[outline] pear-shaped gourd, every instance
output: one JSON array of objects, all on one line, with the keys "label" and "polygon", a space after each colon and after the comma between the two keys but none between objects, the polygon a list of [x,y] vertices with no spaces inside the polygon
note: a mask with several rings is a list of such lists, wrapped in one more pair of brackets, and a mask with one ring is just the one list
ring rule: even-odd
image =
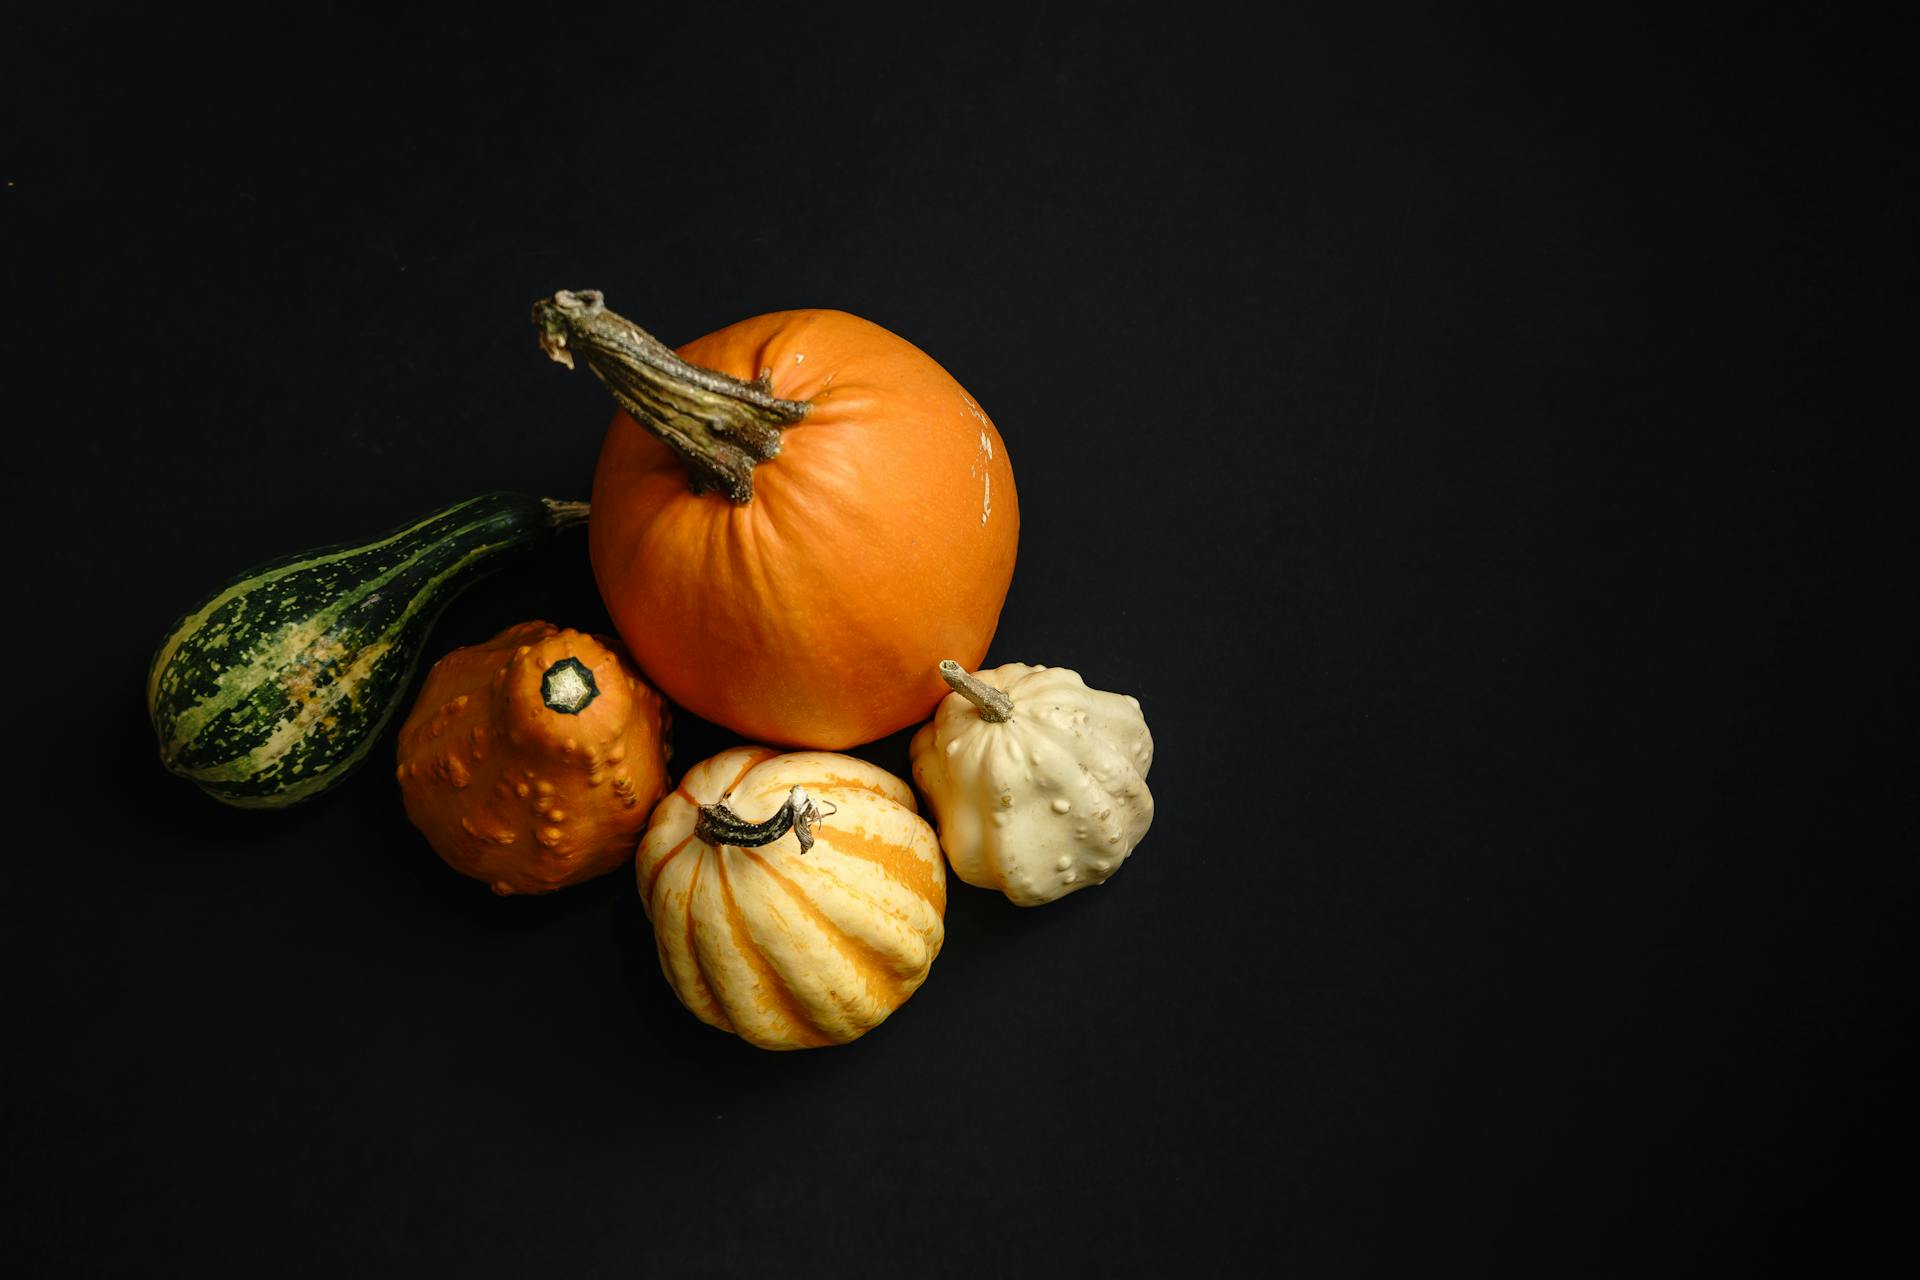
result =
[{"label": "pear-shaped gourd", "polygon": [[910,743],[913,776],[935,817],[942,846],[957,876],[971,885],[999,890],[1019,906],[1041,905],[1110,877],[1148,830],[1154,805],[1145,781],[1152,759],[1153,743],[1136,698],[1090,689],[1074,670],[1013,663],[970,675],[951,660],[939,666],[952,691]]},{"label": "pear-shaped gourd", "polygon": [[433,623],[449,602],[472,582],[565,527],[587,520],[588,506],[496,491],[454,503],[373,539],[295,553],[245,571],[201,599],[164,637],[149,667],[147,699],[163,765],[229,806],[284,809],[334,788],[362,762],[400,708]]}]

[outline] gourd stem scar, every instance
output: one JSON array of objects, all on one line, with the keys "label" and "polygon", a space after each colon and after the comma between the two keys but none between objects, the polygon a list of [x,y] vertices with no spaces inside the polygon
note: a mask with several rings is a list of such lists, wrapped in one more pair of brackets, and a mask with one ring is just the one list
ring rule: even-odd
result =
[{"label": "gourd stem scar", "polygon": [[556,661],[544,672],[542,680],[542,698],[545,706],[559,714],[578,715],[588,707],[600,694],[593,672],[576,658],[569,656]]}]

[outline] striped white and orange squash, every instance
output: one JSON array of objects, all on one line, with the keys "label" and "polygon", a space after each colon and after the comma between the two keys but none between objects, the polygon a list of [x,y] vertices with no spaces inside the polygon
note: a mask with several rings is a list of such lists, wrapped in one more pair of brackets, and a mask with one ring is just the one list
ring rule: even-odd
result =
[{"label": "striped white and orange squash", "polygon": [[[920,815],[907,783],[874,765],[845,755],[742,746],[695,765],[655,811],[636,858],[639,889],[654,932],[663,972],[683,1005],[704,1021],[765,1049],[795,1049],[850,1042],[880,1024],[922,984],[944,941],[945,869],[936,834]],[[796,786],[815,799],[822,816],[805,853],[794,830],[756,848],[710,842],[695,832],[703,806],[723,804],[742,820],[756,823],[778,814]]]}]

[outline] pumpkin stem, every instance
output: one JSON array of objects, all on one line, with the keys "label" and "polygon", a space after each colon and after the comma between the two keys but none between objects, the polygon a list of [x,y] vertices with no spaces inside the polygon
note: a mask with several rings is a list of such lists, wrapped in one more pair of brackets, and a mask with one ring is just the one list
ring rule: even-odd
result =
[{"label": "pumpkin stem", "polygon": [[717,489],[738,505],[751,501],[753,467],[779,453],[781,430],[806,415],[810,404],[776,398],[764,384],[747,382],[688,362],[631,321],[606,309],[599,291],[560,291],[533,304],[533,316],[542,349],[554,360],[572,369],[576,353],[606,386],[622,409],[669,447],[687,467],[695,494]]},{"label": "pumpkin stem", "polygon": [[695,836],[709,845],[725,844],[740,847],[755,847],[772,843],[791,829],[795,834],[804,856],[815,842],[814,832],[822,816],[818,805],[803,787],[795,786],[779,810],[761,823],[747,823],[723,803],[701,806],[695,828]]},{"label": "pumpkin stem", "polygon": [[1012,699],[1004,691],[987,684],[968,672],[952,659],[939,663],[939,673],[951,689],[965,697],[976,706],[982,719],[991,723],[1005,722],[1012,718],[1014,707]]}]

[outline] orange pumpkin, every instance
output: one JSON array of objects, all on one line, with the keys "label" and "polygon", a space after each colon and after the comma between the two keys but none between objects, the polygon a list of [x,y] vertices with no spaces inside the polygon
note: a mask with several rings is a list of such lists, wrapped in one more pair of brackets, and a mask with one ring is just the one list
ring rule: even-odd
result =
[{"label": "orange pumpkin", "polygon": [[947,690],[935,672],[944,657],[975,667],[987,652],[1013,571],[1019,520],[1012,472],[1000,434],[979,404],[930,357],[880,326],[837,310],[786,311],[744,320],[673,351],[604,307],[597,294],[563,292],[534,308],[545,349],[564,364],[580,356],[620,403],[602,447],[593,487],[589,542],[595,576],[614,624],[647,675],[679,705],[755,740],[831,750],[866,743],[925,718]]},{"label": "orange pumpkin", "polygon": [[481,645],[455,649],[433,666],[399,735],[397,774],[408,816],[444,861],[461,873],[488,883],[497,894],[541,894],[603,874],[629,863],[653,807],[667,791],[665,737],[670,713],[613,642],[536,620],[509,628]]}]

